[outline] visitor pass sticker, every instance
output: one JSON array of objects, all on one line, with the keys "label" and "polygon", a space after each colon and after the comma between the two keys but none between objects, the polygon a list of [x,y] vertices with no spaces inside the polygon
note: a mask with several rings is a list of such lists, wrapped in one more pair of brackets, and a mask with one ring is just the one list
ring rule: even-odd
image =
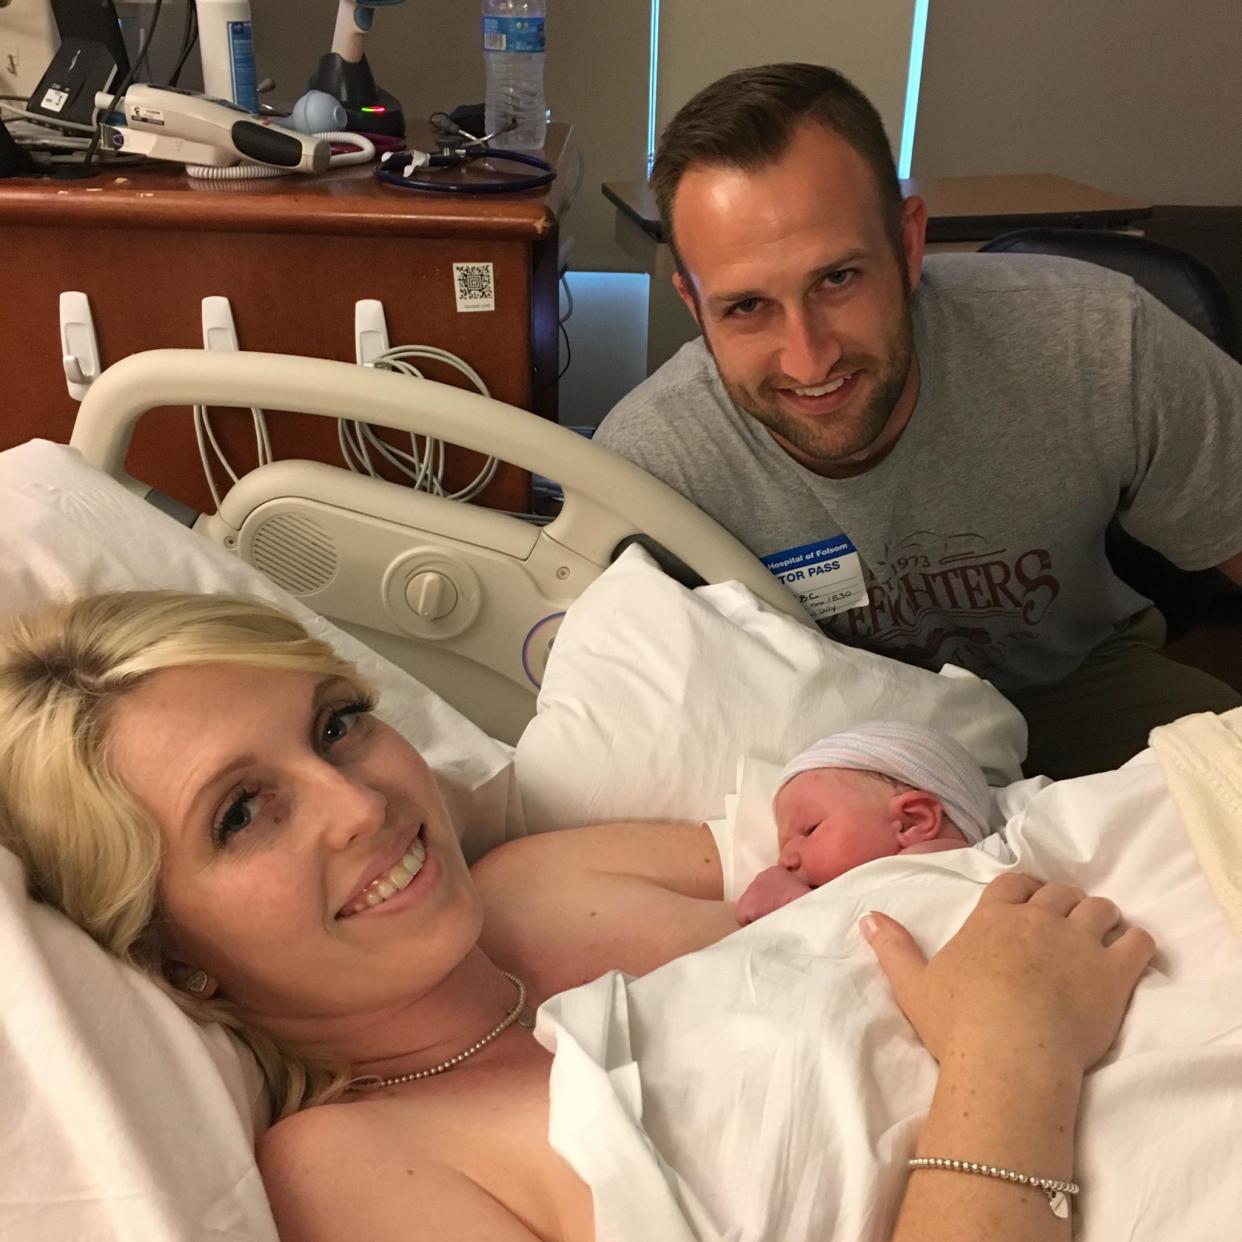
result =
[{"label": "visitor pass sticker", "polygon": [[773,553],[761,558],[766,567],[797,596],[813,620],[819,621],[846,610],[866,604],[868,599],[860,558],[855,547],[847,536],[840,534],[828,539]]}]

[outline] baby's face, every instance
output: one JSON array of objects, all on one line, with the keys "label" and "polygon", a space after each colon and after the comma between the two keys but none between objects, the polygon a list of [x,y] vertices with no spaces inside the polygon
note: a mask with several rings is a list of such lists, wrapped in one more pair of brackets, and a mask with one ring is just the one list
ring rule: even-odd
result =
[{"label": "baby's face", "polygon": [[901,797],[891,786],[865,773],[842,769],[817,769],[796,775],[779,790],[774,805],[780,851],[780,864],[815,888],[868,861],[901,853],[903,846],[898,834],[903,824],[897,800]]}]

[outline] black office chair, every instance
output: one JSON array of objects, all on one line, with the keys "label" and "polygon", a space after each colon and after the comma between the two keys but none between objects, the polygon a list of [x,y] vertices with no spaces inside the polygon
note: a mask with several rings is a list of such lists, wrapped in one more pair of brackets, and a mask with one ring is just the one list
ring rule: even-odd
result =
[{"label": "black office chair", "polygon": [[[1236,339],[1234,317],[1228,294],[1215,273],[1198,259],[1178,249],[1132,234],[1068,228],[1039,227],[1017,230],[996,237],[983,246],[982,251],[1058,255],[1090,262],[1123,272],[1228,353],[1233,351]],[[1123,581],[1153,601],[1167,619],[1169,641],[1183,636],[1202,620],[1218,590],[1221,581],[1215,570],[1190,572],[1179,569],[1159,553],[1135,539],[1114,520],[1106,531],[1106,552],[1113,569]]]}]

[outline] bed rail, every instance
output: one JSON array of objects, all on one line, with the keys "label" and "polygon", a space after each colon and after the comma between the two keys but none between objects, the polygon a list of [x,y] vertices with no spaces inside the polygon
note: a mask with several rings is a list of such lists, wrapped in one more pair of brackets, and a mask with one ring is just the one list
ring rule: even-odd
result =
[{"label": "bed rail", "polygon": [[607,566],[620,542],[638,532],[652,538],[709,582],[736,579],[774,608],[812,625],[796,596],[785,587],[742,544],[689,501],[624,458],[536,415],[465,390],[339,361],[252,352],[218,354],[195,350],[158,350],[133,355],[113,365],[95,381],[81,405],[70,443],[87,461],[142,495],[151,489],[125,473],[125,462],[134,427],[151,409],[173,406],[265,407],[336,419],[344,417],[413,434],[430,436],[501,459],[559,482],[566,499],[561,513],[542,533],[601,568]]}]

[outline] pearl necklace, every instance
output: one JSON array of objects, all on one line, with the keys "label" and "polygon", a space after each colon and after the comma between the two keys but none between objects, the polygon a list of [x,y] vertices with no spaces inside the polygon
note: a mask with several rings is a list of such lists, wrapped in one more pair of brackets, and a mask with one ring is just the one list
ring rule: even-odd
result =
[{"label": "pearl necklace", "polygon": [[353,1078],[346,1086],[347,1091],[373,1091],[442,1074],[478,1053],[516,1022],[527,1029],[534,1027],[534,1016],[526,1011],[527,990],[525,984],[514,974],[501,970],[502,974],[516,987],[518,995],[515,1005],[494,1028],[467,1049],[434,1066],[402,1075],[383,1077],[376,1075],[364,1075]]}]

